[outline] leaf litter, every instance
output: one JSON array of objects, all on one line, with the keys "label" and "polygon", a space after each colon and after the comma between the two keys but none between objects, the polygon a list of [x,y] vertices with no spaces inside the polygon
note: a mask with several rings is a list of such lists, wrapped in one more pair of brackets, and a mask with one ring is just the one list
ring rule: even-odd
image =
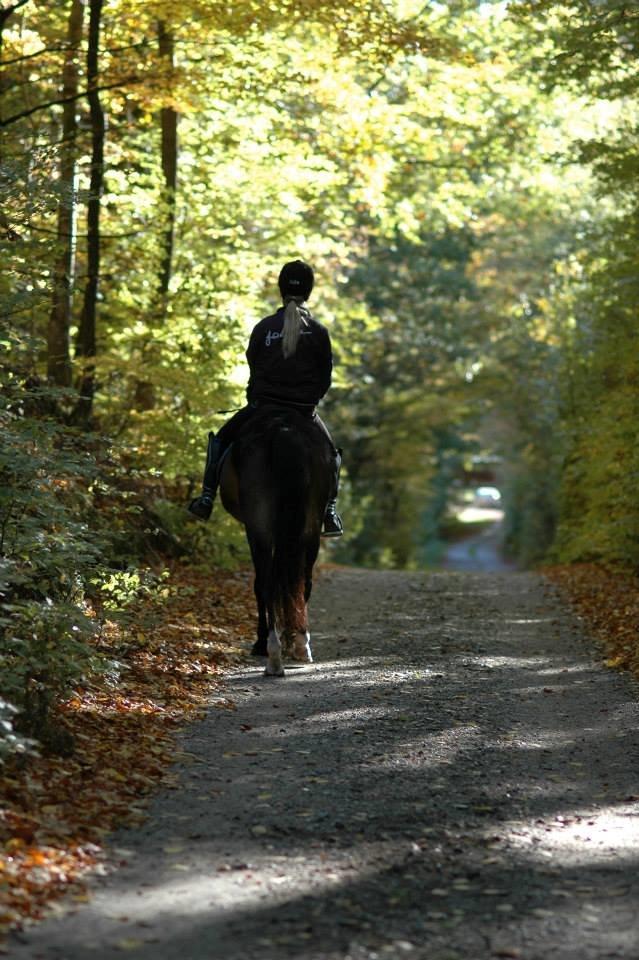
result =
[{"label": "leaf litter", "polygon": [[234,709],[233,701],[223,696],[216,697],[223,673],[243,658],[241,646],[254,637],[253,597],[250,572],[206,571],[176,564],[170,572],[168,599],[147,601],[140,609],[139,622],[146,626],[125,630],[111,623],[98,642],[120,665],[116,682],[112,676],[95,677],[60,706],[57,721],[72,736],[75,747],[71,756],[35,756],[4,768],[0,775],[0,935],[41,919],[59,897],[68,893],[79,903],[88,899],[86,883],[90,874],[102,870],[104,836],[117,827],[143,822],[147,794],[162,781],[170,784],[171,775],[167,768],[176,760],[175,738],[179,728],[203,713],[210,704],[220,709]]},{"label": "leaf litter", "polygon": [[605,663],[608,667],[628,670],[639,678],[639,640],[637,630],[639,619],[639,576],[625,569],[593,563],[575,563],[577,564],[543,567],[542,572],[557,588],[604,650]]}]

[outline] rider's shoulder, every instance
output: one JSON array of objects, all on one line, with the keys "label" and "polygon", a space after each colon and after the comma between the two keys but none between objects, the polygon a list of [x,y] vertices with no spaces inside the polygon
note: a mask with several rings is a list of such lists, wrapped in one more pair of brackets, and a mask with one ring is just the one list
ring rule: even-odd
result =
[{"label": "rider's shoulder", "polygon": [[253,329],[256,330],[271,326],[278,321],[282,321],[283,309],[278,309],[278,310],[264,317],[256,323]]},{"label": "rider's shoulder", "polygon": [[311,329],[319,330],[324,332],[328,332],[324,324],[319,320],[316,317],[311,311],[304,307],[302,307],[302,315],[307,326]]},{"label": "rider's shoulder", "polygon": [[311,330],[313,330],[323,336],[329,338],[329,332],[326,326],[321,322],[314,317],[311,317],[309,324]]}]

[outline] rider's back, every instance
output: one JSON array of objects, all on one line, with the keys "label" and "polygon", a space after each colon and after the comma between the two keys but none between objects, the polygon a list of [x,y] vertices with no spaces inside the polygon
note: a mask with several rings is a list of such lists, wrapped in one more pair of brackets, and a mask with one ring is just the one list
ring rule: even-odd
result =
[{"label": "rider's back", "polygon": [[284,318],[284,309],[280,308],[276,313],[265,318],[254,327],[247,350],[247,356],[251,372],[247,393],[247,400],[274,398],[315,406],[327,391],[331,381],[332,362],[330,339],[326,328],[312,317],[308,311],[303,310],[304,321],[294,355],[284,358],[282,346]]}]

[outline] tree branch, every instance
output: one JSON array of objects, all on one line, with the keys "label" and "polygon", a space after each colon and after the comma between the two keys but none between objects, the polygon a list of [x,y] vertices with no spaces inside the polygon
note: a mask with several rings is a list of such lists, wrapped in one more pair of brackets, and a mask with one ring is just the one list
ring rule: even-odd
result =
[{"label": "tree branch", "polygon": [[141,82],[140,78],[127,78],[127,79],[95,88],[84,90],[70,97],[61,98],[37,105],[0,121],[0,128],[7,126],[42,110],[48,109],[53,106],[59,106],[71,102],[85,98],[92,92],[99,93],[109,90],[120,88],[127,85]]},{"label": "tree branch", "polygon": [[0,28],[2,27],[8,18],[10,16],[18,9],[26,4],[30,0],[16,0],[16,2],[11,6],[7,8],[0,8]]},{"label": "tree branch", "polygon": [[[26,54],[6,60],[0,60],[0,67],[6,67],[36,58],[47,53],[54,53],[65,52],[69,49],[68,44],[63,44],[59,46],[44,46],[32,53]],[[150,41],[146,38],[141,41],[117,47],[105,48],[103,53],[111,55],[137,49],[142,49],[150,46]]]},{"label": "tree branch", "polygon": [[0,67],[4,68],[36,58],[47,52],[55,53],[67,50],[66,44],[61,46],[48,47],[44,46],[34,52],[26,54],[9,59],[0,61]]}]

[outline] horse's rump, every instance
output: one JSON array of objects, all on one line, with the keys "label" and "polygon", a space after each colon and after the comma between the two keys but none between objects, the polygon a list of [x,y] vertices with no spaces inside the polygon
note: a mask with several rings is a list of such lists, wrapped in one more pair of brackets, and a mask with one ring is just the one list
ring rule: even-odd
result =
[{"label": "horse's rump", "polygon": [[238,479],[238,495],[244,523],[259,528],[266,526],[274,532],[276,519],[286,506],[290,517],[279,518],[288,521],[284,526],[297,530],[303,515],[304,527],[319,531],[330,488],[331,452],[326,438],[314,421],[293,409],[274,407],[267,407],[255,414],[234,444],[232,457]]}]

